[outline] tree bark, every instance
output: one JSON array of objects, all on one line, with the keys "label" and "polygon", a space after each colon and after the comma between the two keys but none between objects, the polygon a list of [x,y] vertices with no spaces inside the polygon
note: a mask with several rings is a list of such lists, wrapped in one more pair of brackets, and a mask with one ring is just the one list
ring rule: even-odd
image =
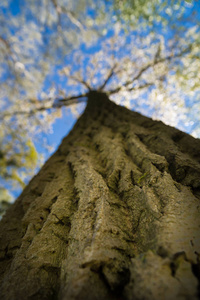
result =
[{"label": "tree bark", "polygon": [[59,148],[32,180],[17,200],[8,210],[1,222],[0,267],[0,288],[1,300],[34,300],[38,299],[81,300],[92,300],[113,299],[117,300],[198,299],[199,295],[200,254],[200,141],[178,130],[116,105],[110,101],[104,93],[90,92],[86,109],[70,133],[63,141]]}]

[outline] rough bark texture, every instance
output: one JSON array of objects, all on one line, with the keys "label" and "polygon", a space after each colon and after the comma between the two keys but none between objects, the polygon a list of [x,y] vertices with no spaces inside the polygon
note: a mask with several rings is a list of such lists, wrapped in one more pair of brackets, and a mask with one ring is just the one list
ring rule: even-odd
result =
[{"label": "rough bark texture", "polygon": [[200,141],[180,131],[116,105],[108,100],[105,94],[91,92],[86,110],[69,135],[65,138],[57,151],[45,164],[38,175],[34,177],[18,199],[9,210],[1,222],[0,268],[1,272],[0,300],[52,299],[69,300],[136,299],[140,300],[175,299],[199,299],[200,249]]}]

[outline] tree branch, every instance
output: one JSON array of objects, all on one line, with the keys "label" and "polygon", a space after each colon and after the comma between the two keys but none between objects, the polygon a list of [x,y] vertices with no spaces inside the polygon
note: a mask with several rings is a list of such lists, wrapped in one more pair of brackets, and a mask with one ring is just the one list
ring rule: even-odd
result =
[{"label": "tree branch", "polygon": [[188,47],[179,53],[173,55],[169,55],[165,57],[158,59],[157,58],[157,51],[154,58],[152,62],[148,64],[141,69],[140,70],[136,76],[135,76],[130,80],[126,81],[123,85],[116,88],[110,91],[109,94],[113,94],[118,92],[124,87],[126,87],[131,84],[135,81],[139,79],[142,75],[145,72],[152,67],[153,67],[162,62],[169,61],[176,58],[181,57],[181,56],[191,50],[191,46],[190,46]]},{"label": "tree branch", "polygon": [[59,5],[56,0],[51,0],[53,5],[55,8],[58,15],[59,23],[61,23],[61,18],[60,20],[61,13],[65,14],[75,26],[76,26],[82,31],[84,31],[84,27],[83,26],[78,19],[75,18],[73,12],[72,12],[68,10],[63,6]]},{"label": "tree branch", "polygon": [[100,89],[100,91],[104,89],[108,82],[114,74],[114,71],[117,65],[118,64],[115,64],[110,71],[110,72],[107,78],[103,84],[104,85],[100,86],[99,91]]},{"label": "tree branch", "polygon": [[88,96],[88,93],[84,93],[86,94],[82,94],[75,96],[67,97],[69,98],[58,99],[54,101],[54,107],[52,108],[56,108],[64,106],[68,106],[72,104],[75,104],[80,102],[84,102],[85,100],[86,99],[81,100],[81,98],[84,98]]},{"label": "tree branch", "polygon": [[32,109],[29,111],[23,111],[5,112],[4,114],[0,114],[0,120],[3,120],[5,117],[10,116],[22,115],[26,115],[30,116],[42,111],[48,111],[48,110],[60,108],[64,106],[68,106],[82,102],[86,101],[84,100],[86,99],[80,99],[87,97],[87,94],[81,94],[81,95],[69,97],[70,98],[56,99],[54,102],[51,106],[47,106],[43,105],[37,108]]},{"label": "tree branch", "polygon": [[9,44],[4,38],[0,36],[0,40],[6,47],[10,54],[12,53],[11,50],[11,48]]}]

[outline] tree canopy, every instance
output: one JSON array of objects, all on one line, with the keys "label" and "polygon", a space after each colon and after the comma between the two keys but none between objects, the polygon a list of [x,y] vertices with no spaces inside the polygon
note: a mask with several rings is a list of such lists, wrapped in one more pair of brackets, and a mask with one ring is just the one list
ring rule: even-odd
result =
[{"label": "tree canopy", "polygon": [[63,0],[23,1],[2,0],[0,6],[0,65],[1,73],[0,116],[1,127],[0,136],[1,145],[0,152],[1,184],[0,188],[5,199],[5,189],[16,188],[24,185],[46,156],[41,154],[41,149],[55,150],[44,138],[52,129],[53,124],[57,118],[66,118],[69,113],[79,114],[87,97],[88,92],[92,90],[99,90],[106,91],[112,100],[144,114],[161,120],[199,137],[200,133],[199,124],[200,70],[200,1],[166,0],[156,0],[152,1],[140,0],[129,1],[107,0],[94,1],[90,0],[77,1]]}]

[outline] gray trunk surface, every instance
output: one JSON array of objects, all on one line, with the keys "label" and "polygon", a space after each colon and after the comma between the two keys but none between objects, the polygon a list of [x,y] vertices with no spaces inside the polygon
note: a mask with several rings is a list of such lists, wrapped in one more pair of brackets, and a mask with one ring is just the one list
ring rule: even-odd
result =
[{"label": "gray trunk surface", "polygon": [[34,177],[14,204],[9,209],[0,224],[0,300],[35,300],[39,299],[80,300],[101,300],[105,299],[126,300],[199,299],[200,247],[200,141],[178,130],[116,105],[109,100],[104,93],[90,92],[87,108],[69,135],[65,138],[56,152],[45,164],[39,173]]}]

